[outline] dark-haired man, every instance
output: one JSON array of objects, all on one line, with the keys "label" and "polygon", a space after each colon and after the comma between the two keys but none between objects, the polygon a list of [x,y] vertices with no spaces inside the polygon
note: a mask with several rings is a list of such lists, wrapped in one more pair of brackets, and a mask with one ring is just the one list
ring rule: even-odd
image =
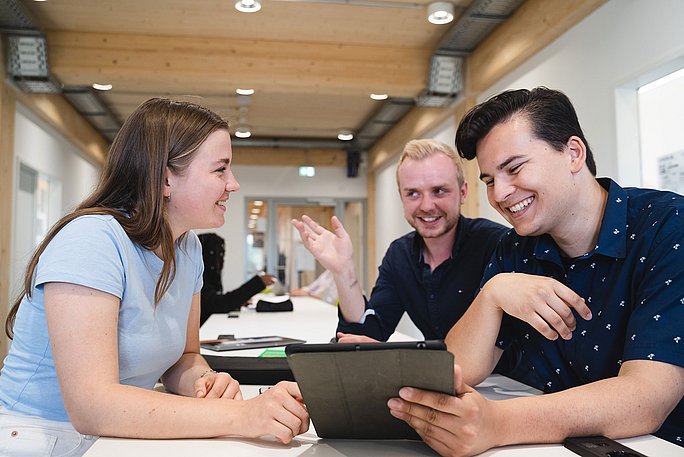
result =
[{"label": "dark-haired man", "polygon": [[[434,449],[443,454],[472,455],[495,446],[518,443],[560,442],[568,436],[604,435],[616,438],[652,433],[682,446],[684,438],[684,286],[684,197],[673,193],[635,188],[623,188],[608,178],[597,179],[593,157],[569,99],[562,92],[541,88],[505,92],[472,109],[461,121],[455,140],[460,156],[477,159],[490,204],[512,224],[515,230],[503,238],[486,270],[481,290],[468,310],[450,332],[446,342],[461,366],[457,370],[457,397],[402,388],[401,399],[390,399],[391,413],[412,425]],[[494,402],[485,399],[471,388],[489,375],[505,349],[517,349],[520,360],[512,376],[545,391],[546,395]]]}]

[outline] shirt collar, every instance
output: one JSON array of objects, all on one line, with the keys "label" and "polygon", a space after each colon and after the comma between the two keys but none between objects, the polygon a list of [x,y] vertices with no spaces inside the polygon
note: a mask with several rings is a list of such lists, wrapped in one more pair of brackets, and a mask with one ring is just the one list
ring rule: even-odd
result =
[{"label": "shirt collar", "polygon": [[[594,249],[578,258],[582,259],[587,258],[595,254],[599,254],[615,258],[624,258],[626,254],[627,230],[627,217],[628,197],[625,190],[610,178],[597,178],[598,183],[608,192],[606,204],[596,245]],[[534,255],[537,259],[551,261],[561,266],[562,262],[559,248],[549,235],[538,236],[535,242]]]},{"label": "shirt collar", "polygon": [[[454,242],[452,249],[451,259],[456,258],[461,246],[464,242],[466,229],[466,222],[464,222],[465,218],[463,215],[459,215],[459,219],[456,228],[456,233]],[[415,257],[419,261],[423,261],[424,240],[414,229],[413,250],[414,259]]]}]

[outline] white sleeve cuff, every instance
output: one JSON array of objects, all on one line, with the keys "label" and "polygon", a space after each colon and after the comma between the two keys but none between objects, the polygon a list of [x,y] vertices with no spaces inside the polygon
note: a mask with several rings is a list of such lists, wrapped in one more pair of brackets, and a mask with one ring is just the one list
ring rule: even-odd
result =
[{"label": "white sleeve cuff", "polygon": [[367,309],[361,317],[359,324],[364,324],[367,316],[376,314],[374,309],[370,308],[368,309]]}]

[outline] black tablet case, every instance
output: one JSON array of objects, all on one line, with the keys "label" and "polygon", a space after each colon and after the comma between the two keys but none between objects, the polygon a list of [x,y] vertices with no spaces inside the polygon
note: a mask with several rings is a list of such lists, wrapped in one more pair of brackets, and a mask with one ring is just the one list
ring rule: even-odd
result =
[{"label": "black tablet case", "polygon": [[413,349],[391,347],[395,343],[386,343],[385,349],[359,350],[350,351],[348,346],[364,346],[364,344],[329,344],[330,351],[324,352],[292,352],[291,348],[323,345],[294,345],[287,348],[289,365],[300,388],[318,436],[322,438],[349,439],[420,439],[417,433],[403,421],[392,416],[387,405],[389,398],[398,397],[399,388],[409,386],[452,394],[454,390],[453,368],[454,364],[453,355],[445,350],[421,349],[418,342]]},{"label": "black tablet case", "polygon": [[216,355],[204,355],[209,367],[220,372],[227,372],[235,379],[242,384],[263,385],[273,385],[281,381],[295,381],[286,358],[268,357],[214,356]]}]

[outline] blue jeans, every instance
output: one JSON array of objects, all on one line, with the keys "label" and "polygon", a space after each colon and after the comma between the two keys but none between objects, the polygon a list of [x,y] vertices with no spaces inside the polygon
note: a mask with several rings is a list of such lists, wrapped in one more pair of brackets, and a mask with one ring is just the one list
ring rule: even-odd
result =
[{"label": "blue jeans", "polygon": [[75,430],[70,422],[53,421],[14,412],[0,406],[0,456],[21,457],[25,456],[56,457],[75,457],[82,456],[99,437],[81,434]]}]

